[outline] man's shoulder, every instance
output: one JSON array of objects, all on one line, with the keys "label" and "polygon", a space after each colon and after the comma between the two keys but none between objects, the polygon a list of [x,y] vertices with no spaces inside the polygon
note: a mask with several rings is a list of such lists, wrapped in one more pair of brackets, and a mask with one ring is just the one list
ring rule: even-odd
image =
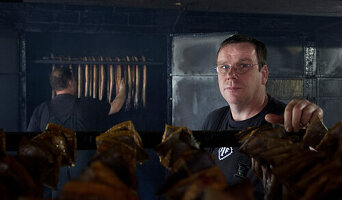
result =
[{"label": "man's shoulder", "polygon": [[37,112],[41,112],[48,108],[48,105],[50,101],[45,101],[43,102],[37,106],[36,106],[34,110]]}]

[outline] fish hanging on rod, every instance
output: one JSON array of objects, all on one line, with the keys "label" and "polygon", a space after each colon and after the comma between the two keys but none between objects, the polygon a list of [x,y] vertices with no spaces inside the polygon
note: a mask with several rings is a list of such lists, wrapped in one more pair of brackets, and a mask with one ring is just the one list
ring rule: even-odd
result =
[{"label": "fish hanging on rod", "polygon": [[[137,65],[133,64],[131,66],[131,79],[132,83],[131,90],[131,100],[133,104],[133,108],[134,106],[134,99],[136,91],[135,90],[135,85],[136,79],[135,75],[136,69],[135,70],[136,66]],[[135,62],[134,56],[133,56],[130,58],[131,62]]]},{"label": "fish hanging on rod", "polygon": [[[116,97],[118,94],[120,89],[120,85],[122,77],[121,66],[120,64],[117,64],[116,67],[115,83]],[[115,62],[120,62],[120,58],[119,57],[115,57]]]},{"label": "fish hanging on rod", "polygon": [[77,75],[78,73],[77,80],[77,84],[78,82],[77,87],[78,85],[77,89],[78,87],[77,91],[78,95],[77,94],[78,98],[81,98],[82,96],[82,84],[83,80],[82,75],[82,71],[81,64],[78,64],[77,69]]},{"label": "fish hanging on rod", "polygon": [[86,62],[85,65],[85,92],[84,97],[90,96],[89,95],[89,66],[87,62],[88,61],[87,57],[84,57],[84,62]]},{"label": "fish hanging on rod", "polygon": [[[97,97],[97,92],[98,86],[97,88],[98,82],[98,74],[97,65],[95,64],[93,64],[93,98],[96,99]],[[92,61],[94,62],[96,61],[95,57],[92,57]]]},{"label": "fish hanging on rod", "polygon": [[127,79],[128,89],[127,93],[126,106],[126,111],[130,110],[131,98],[132,83],[131,70],[130,60],[129,56],[126,56],[126,62],[128,62],[127,67]]},{"label": "fish hanging on rod", "polygon": [[[139,70],[139,66],[137,65],[135,65],[135,88],[134,103],[134,108],[137,109],[138,109],[139,105],[139,89],[140,83]],[[138,62],[138,59],[135,55],[134,57],[134,61],[137,62]]]},{"label": "fish hanging on rod", "polygon": [[[101,101],[103,98],[104,85],[105,79],[105,72],[104,65],[102,64],[100,64],[99,75],[99,100]],[[104,60],[102,56],[100,56],[100,61],[103,62]]]},{"label": "fish hanging on rod", "polygon": [[[90,63],[89,66],[89,96],[92,97],[93,90],[92,89],[93,83],[92,85],[93,81],[93,71]],[[89,57],[88,61],[92,61],[91,57]]]},{"label": "fish hanging on rod", "polygon": [[[113,65],[111,64],[109,64],[108,68],[107,89],[107,97],[109,104],[111,101],[112,94],[113,90],[113,88],[114,80],[113,82],[114,72]],[[112,62],[112,59],[109,57],[108,57],[106,59],[108,62]]]},{"label": "fish hanging on rod", "polygon": [[[147,73],[147,68],[146,64],[139,65],[138,61],[146,62],[145,56],[138,57],[136,56],[125,56],[122,58],[117,57],[113,58],[100,56],[96,58],[93,56],[87,56],[79,58],[73,58],[70,56],[56,56],[51,53],[49,58],[57,63],[52,63],[52,71],[57,67],[63,67],[63,65],[67,65],[72,72],[76,74],[75,78],[76,84],[76,93],[78,98],[87,97],[96,98],[100,100],[107,97],[108,103],[112,101],[114,95],[117,96],[119,92],[121,81],[125,81],[127,90],[126,94],[127,98],[125,104],[125,110],[127,111],[133,108],[138,110],[139,106],[146,107]],[[72,61],[77,60],[82,62],[73,66]],[[51,91],[51,98],[55,97],[55,91]],[[104,61],[108,62],[107,66],[103,63]],[[120,64],[122,61],[124,65]]]},{"label": "fish hanging on rod", "polygon": [[[146,105],[146,92],[147,76],[147,67],[144,63],[143,66],[143,80],[142,95],[142,100],[143,106],[145,109]],[[145,62],[146,62],[146,59],[143,55],[142,57],[142,61]]]}]

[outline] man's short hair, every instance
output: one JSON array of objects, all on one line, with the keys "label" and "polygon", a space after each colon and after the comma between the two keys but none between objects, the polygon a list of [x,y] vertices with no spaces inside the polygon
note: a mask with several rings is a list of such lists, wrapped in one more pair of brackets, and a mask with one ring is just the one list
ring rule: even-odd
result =
[{"label": "man's short hair", "polygon": [[250,43],[254,45],[257,53],[257,57],[259,66],[259,70],[265,65],[267,65],[267,49],[264,43],[248,35],[242,34],[236,34],[226,39],[222,42],[218,51],[217,54],[217,56],[221,49],[229,44],[246,42]]},{"label": "man's short hair", "polygon": [[58,91],[65,89],[68,87],[68,82],[74,80],[73,73],[71,69],[67,67],[59,67],[54,69],[53,69],[50,75],[50,84],[53,90]]}]

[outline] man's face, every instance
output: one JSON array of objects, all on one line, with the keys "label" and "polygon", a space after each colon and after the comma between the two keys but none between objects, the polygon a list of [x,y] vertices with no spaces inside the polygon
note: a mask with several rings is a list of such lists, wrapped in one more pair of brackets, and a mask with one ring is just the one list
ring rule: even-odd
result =
[{"label": "man's face", "polygon": [[265,94],[265,86],[268,77],[268,73],[267,66],[262,67],[261,71],[258,70],[258,66],[257,53],[253,44],[247,42],[237,43],[229,44],[222,48],[218,54],[217,63],[218,66],[223,65],[227,65],[234,66],[239,63],[240,64],[255,64],[244,73],[242,74],[235,73],[234,69],[229,69],[227,74],[225,75],[218,74],[218,81],[221,94],[224,98],[229,104],[244,105],[251,103],[253,99]]}]

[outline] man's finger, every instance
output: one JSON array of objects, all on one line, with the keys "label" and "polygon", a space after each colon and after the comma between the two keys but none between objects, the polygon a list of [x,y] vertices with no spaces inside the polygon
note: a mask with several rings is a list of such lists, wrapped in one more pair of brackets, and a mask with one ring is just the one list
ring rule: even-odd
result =
[{"label": "man's finger", "polygon": [[265,120],[270,123],[273,124],[282,125],[283,127],[284,123],[284,117],[280,115],[274,114],[268,114],[265,116]]},{"label": "man's finger", "polygon": [[287,132],[292,132],[293,129],[292,124],[292,115],[293,107],[297,104],[299,100],[295,99],[294,99],[290,101],[287,105],[284,112],[284,126]]},{"label": "man's finger", "polygon": [[[309,114],[308,113],[304,111],[310,110],[312,104],[309,101],[305,100],[300,100],[293,106],[292,115],[292,127],[294,132],[298,132],[303,126],[304,120],[303,122],[303,117],[304,117]],[[307,123],[306,121],[305,126]]]}]

